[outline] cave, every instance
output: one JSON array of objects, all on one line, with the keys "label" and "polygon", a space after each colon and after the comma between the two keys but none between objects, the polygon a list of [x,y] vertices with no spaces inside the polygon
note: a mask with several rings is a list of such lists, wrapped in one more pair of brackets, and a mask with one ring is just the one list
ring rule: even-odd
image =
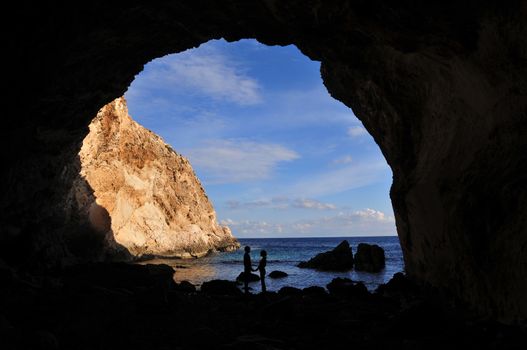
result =
[{"label": "cave", "polygon": [[379,146],[394,174],[390,193],[408,276],[417,282],[440,289],[494,319],[515,321],[527,318],[527,141],[527,35],[525,2],[469,2],[363,1],[193,1],[112,2],[94,1],[81,3],[67,2],[33,4],[17,3],[9,16],[17,19],[7,34],[5,80],[9,90],[5,99],[8,109],[3,118],[1,153],[5,164],[1,175],[0,256],[8,265],[27,270],[41,270],[79,259],[90,259],[88,251],[78,256],[66,244],[84,229],[64,208],[64,196],[76,174],[65,166],[74,162],[91,119],[102,106],[122,95],[147,62],[167,54],[180,52],[214,39],[236,40],[252,38],[266,45],[295,45],[309,58],[320,62],[323,81],[331,95],[352,109]]}]

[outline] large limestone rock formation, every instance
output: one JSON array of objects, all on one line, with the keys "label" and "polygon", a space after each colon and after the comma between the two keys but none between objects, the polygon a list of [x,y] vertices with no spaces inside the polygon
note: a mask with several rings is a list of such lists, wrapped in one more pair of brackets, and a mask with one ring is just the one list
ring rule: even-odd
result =
[{"label": "large limestone rock formation", "polygon": [[201,256],[212,250],[229,250],[239,246],[228,227],[221,226],[217,223],[214,209],[187,159],[177,153],[158,136],[132,120],[128,113],[125,98],[118,98],[101,109],[90,125],[90,131],[84,140],[79,154],[81,170],[80,175],[73,188],[73,196],[76,206],[96,230],[105,234],[110,245],[114,241],[135,256],[150,254],[166,256],[191,257]]}]

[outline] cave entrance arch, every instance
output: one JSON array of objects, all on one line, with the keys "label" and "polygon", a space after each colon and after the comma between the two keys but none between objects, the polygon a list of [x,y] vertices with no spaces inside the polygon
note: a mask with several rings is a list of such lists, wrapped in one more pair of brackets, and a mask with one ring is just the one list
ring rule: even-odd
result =
[{"label": "cave entrance arch", "polygon": [[[522,22],[527,10],[520,2],[501,4],[499,8],[489,4],[404,3],[393,5],[381,1],[365,2],[314,2],[308,7],[304,1],[274,2],[217,1],[213,2],[192,1],[116,4],[105,3],[41,5],[20,11],[20,18],[27,19],[12,29],[17,34],[7,43],[14,70],[6,75],[14,105],[26,107],[25,118],[9,117],[2,132],[2,155],[10,170],[3,173],[2,257],[17,252],[31,260],[49,259],[60,252],[59,245],[64,190],[73,175],[63,170],[77,152],[89,121],[101,106],[120,96],[145,63],[156,57],[190,48],[212,39],[224,37],[228,42],[250,37],[270,45],[294,44],[309,58],[320,61],[323,80],[331,95],[353,109],[380,147],[394,173],[391,196],[408,274],[414,278],[448,290],[482,311],[507,320],[525,318],[527,314],[527,256],[526,211],[527,207],[525,117],[527,107],[525,85],[527,55],[523,41],[527,34]],[[38,97],[28,102],[28,95]]]},{"label": "cave entrance arch", "polygon": [[[207,195],[216,205],[220,223],[232,229],[237,238],[279,238],[304,237],[393,236],[396,232],[391,206],[388,196],[392,175],[379,149],[350,109],[330,97],[321,81],[319,63],[311,61],[294,47],[268,47],[253,41],[228,42],[211,41],[196,49],[150,61],[127,90],[125,97],[105,106],[90,125],[90,133],[85,139],[80,154],[82,174],[93,189],[96,202],[108,209],[112,218],[112,239],[125,246],[133,255],[180,256],[201,256],[211,249],[225,250],[226,233],[207,218],[217,216],[206,201]],[[394,274],[404,269],[397,240],[376,241],[366,238],[359,241],[351,239],[353,247],[365,242],[379,243],[389,250],[387,268],[379,274],[371,275],[354,272],[342,276],[363,280],[370,289],[388,281]],[[193,172],[177,155],[167,156],[165,144],[128,118],[127,107],[131,118],[160,135],[196,167],[207,193],[202,199],[199,183],[185,172]],[[225,264],[216,264],[207,270],[187,262],[197,274],[193,277],[187,268],[174,276],[200,284],[210,278],[214,268]],[[235,279],[238,271],[227,269],[214,278]],[[183,263],[167,259],[161,261],[177,268]],[[320,273],[322,286],[330,282],[330,277]],[[299,272],[289,266],[278,267],[294,274]],[[187,236],[194,228],[192,241]],[[181,236],[180,243],[172,238]],[[224,257],[230,261],[236,255]]]}]

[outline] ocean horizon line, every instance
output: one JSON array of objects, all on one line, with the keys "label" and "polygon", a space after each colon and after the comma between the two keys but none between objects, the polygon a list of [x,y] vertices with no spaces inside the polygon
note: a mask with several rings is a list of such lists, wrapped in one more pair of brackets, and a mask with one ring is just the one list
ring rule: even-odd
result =
[{"label": "ocean horizon line", "polygon": [[398,239],[398,235],[369,235],[365,236],[299,236],[277,237],[273,237],[269,236],[261,237],[237,237],[235,236],[236,239],[318,239],[339,238],[372,238],[393,237],[397,237]]}]

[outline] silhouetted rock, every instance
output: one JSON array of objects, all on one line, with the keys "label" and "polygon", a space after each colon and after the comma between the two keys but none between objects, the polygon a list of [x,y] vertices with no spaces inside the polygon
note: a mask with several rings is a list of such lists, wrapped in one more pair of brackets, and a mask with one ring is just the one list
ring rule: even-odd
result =
[{"label": "silhouetted rock", "polygon": [[121,263],[93,263],[89,264],[77,265],[69,267],[64,270],[64,282],[68,285],[91,285],[109,288],[124,288],[129,289],[138,287],[165,286],[174,286],[175,283],[173,279],[174,271],[172,267],[162,264],[148,264],[144,265]]},{"label": "silhouetted rock", "polygon": [[14,278],[15,280],[15,273],[13,269],[9,266],[2,260],[0,258],[0,281],[2,284],[6,284],[10,283]]},{"label": "silhouetted rock", "polygon": [[[251,282],[255,282],[260,281],[260,277],[257,275],[253,273],[250,273],[248,277],[249,277],[248,281]],[[242,272],[237,276],[236,281],[239,282],[244,282],[245,280],[245,272]]]},{"label": "silhouetted rock", "polygon": [[353,268],[353,257],[352,250],[347,240],[343,240],[337,247],[330,251],[318,254],[307,262],[301,262],[297,267],[304,268],[312,268],[322,270],[344,271]]},{"label": "silhouetted rock", "polygon": [[278,339],[269,338],[258,335],[243,335],[238,337],[237,337],[235,341],[222,347],[222,350],[242,350],[253,349],[257,350],[270,349],[282,349],[284,345],[284,342]]},{"label": "silhouetted rock", "polygon": [[278,278],[284,278],[288,276],[288,274],[282,271],[275,270],[275,271],[270,272],[268,275],[269,278],[277,279]]},{"label": "silhouetted rock", "polygon": [[363,297],[369,294],[368,290],[362,282],[355,282],[350,279],[346,278],[341,278],[339,277],[334,279],[326,286],[328,290],[331,294],[339,296],[353,297]]},{"label": "silhouetted rock", "polygon": [[374,272],[378,272],[382,270],[385,266],[385,256],[383,248],[379,246],[374,244],[372,245],[364,243],[360,243],[354,256],[355,268],[358,271]]},{"label": "silhouetted rock", "polygon": [[196,292],[196,288],[193,284],[188,281],[181,281],[180,283],[176,284],[176,290],[183,292],[190,293]]},{"label": "silhouetted rock", "polygon": [[414,298],[415,295],[420,294],[420,289],[418,285],[414,282],[410,280],[407,276],[400,272],[398,272],[385,284],[379,285],[375,292],[375,293],[383,296],[392,298],[400,300],[405,298],[406,300]]},{"label": "silhouetted rock", "polygon": [[281,296],[295,296],[302,295],[302,290],[298,288],[287,286],[283,287],[277,293]]},{"label": "silhouetted rock", "polygon": [[203,283],[201,287],[201,292],[206,294],[219,295],[223,295],[238,296],[243,294],[237,287],[235,282],[230,281],[226,280],[212,280]]},{"label": "silhouetted rock", "polygon": [[48,331],[43,330],[39,330],[30,335],[27,340],[29,346],[33,349],[52,350],[59,349],[59,343],[55,335]]},{"label": "silhouetted rock", "polygon": [[326,290],[322,287],[318,286],[311,286],[303,289],[302,291],[304,295],[317,296],[326,296],[327,294]]}]

